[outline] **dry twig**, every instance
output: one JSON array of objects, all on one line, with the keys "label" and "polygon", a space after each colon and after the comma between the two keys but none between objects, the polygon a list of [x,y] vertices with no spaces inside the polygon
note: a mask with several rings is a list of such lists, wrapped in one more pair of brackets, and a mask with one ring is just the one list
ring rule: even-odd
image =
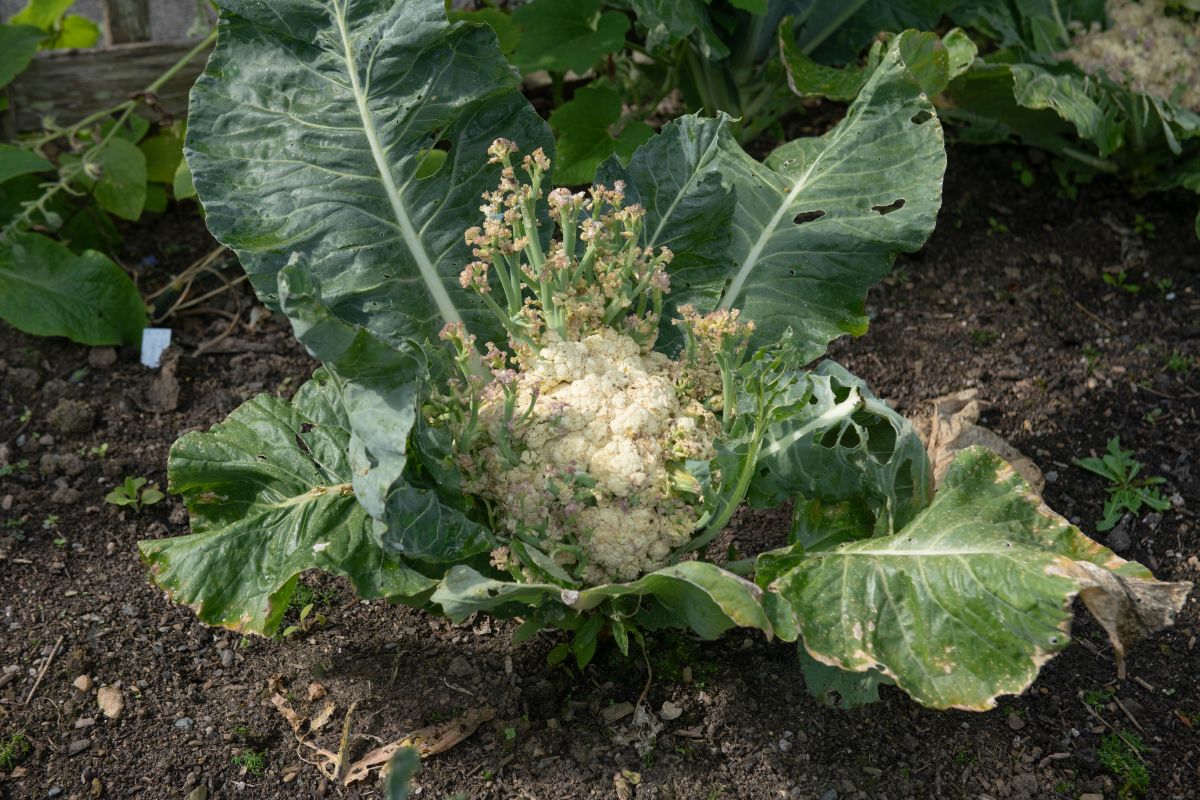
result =
[{"label": "dry twig", "polygon": [[54,646],[41,667],[34,683],[24,701],[24,705],[28,705],[39,687],[50,665],[59,651],[64,639],[64,635],[60,634]]}]

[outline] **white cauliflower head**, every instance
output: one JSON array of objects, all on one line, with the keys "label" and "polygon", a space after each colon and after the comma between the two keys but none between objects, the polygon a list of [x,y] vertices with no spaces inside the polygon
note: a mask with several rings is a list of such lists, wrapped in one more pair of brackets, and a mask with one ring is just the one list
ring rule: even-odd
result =
[{"label": "white cauliflower head", "polygon": [[[462,326],[448,326],[442,336],[453,345],[464,376],[433,404],[437,419],[450,425],[466,491],[486,501],[503,545],[493,552],[493,565],[529,580],[546,579],[591,584],[630,579],[668,564],[672,553],[689,542],[701,517],[700,483],[686,471],[688,462],[712,460],[714,439],[724,428],[713,412],[722,410],[721,370],[741,357],[751,328],[727,310],[704,316],[685,308],[680,321],[687,343],[678,360],[653,350],[664,296],[670,287],[664,268],[672,256],[665,248],[654,254],[638,246],[643,213],[639,206],[623,206],[622,187],[594,187],[588,196],[559,189],[550,193],[548,209],[560,232],[544,253],[536,232],[540,181],[548,163],[539,150],[523,161],[530,184],[517,183],[510,159],[515,147],[500,141],[488,152],[503,168],[500,189],[485,196],[485,226],[466,231],[476,259],[463,270],[461,284],[476,291],[508,331],[510,356],[490,343],[482,359]],[[481,360],[486,373],[471,365]]]},{"label": "white cauliflower head", "polygon": [[[516,430],[505,430],[504,394],[496,393],[482,404],[479,421],[489,443],[474,456],[478,468],[468,489],[494,502],[510,534],[534,532],[547,551],[559,544],[579,548],[579,555],[563,548],[556,556],[564,566],[581,565],[583,579],[589,583],[630,579],[664,565],[669,554],[688,541],[696,524],[698,498],[681,496],[673,490],[672,472],[682,468],[678,452],[700,459],[712,458],[712,439],[718,427],[712,413],[697,404],[684,404],[676,389],[679,365],[656,351],[644,354],[636,341],[611,329],[600,329],[580,341],[547,343],[517,379],[516,406],[531,413]],[[521,455],[514,466],[495,442],[507,435]]]},{"label": "white cauliflower head", "polygon": [[1200,111],[1200,14],[1167,15],[1166,0],[1109,0],[1104,7],[1111,23],[1106,30],[1095,24],[1089,29],[1078,29],[1071,46],[1058,57],[1071,61],[1087,73],[1102,75],[1131,89],[1175,102],[1184,108]]}]

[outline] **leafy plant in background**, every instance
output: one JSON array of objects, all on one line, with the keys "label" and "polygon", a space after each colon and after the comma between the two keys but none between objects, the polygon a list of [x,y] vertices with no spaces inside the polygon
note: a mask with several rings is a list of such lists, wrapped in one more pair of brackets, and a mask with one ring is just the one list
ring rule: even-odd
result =
[{"label": "leafy plant in background", "polygon": [[1144,464],[1133,458],[1133,450],[1121,450],[1119,437],[1114,437],[1108,441],[1106,454],[1100,457],[1090,457],[1074,460],[1075,464],[1108,480],[1110,485],[1106,489],[1108,496],[1103,507],[1103,518],[1096,523],[1097,531],[1111,530],[1120,520],[1126,511],[1136,514],[1145,506],[1160,512],[1171,507],[1170,501],[1162,496],[1157,486],[1165,483],[1165,479],[1157,476],[1138,478]]},{"label": "leafy plant in background", "polygon": [[[146,310],[134,282],[109,256],[121,239],[113,219],[138,220],[144,212],[165,211],[169,196],[186,197],[192,192],[182,157],[183,124],[175,121],[155,126],[135,112],[182,67],[205,51],[212,42],[210,36],[137,95],[63,127],[48,117],[43,130],[10,144],[0,144],[0,318],[22,330],[39,335],[60,335],[90,345],[136,344],[147,321]],[[71,2],[34,2],[0,29],[0,88],[23,72],[39,47],[87,46],[96,40],[80,17],[65,14]]]},{"label": "leafy plant in background", "polygon": [[[738,146],[729,118],[680,117],[639,147],[626,165],[610,158],[590,196],[542,190],[553,183],[551,133],[523,96],[490,28],[447,21],[440,0],[402,3],[294,0],[284,5],[225,0],[217,49],[192,93],[186,153],[213,235],[237,251],[260,298],[287,314],[299,339],[325,364],[289,403],[268,394],[252,399],[206,433],[187,434],[170,451],[170,489],[183,495],[194,533],[138,545],[155,582],[209,623],[269,635],[277,629],[302,571],[315,568],[349,577],[356,591],[463,619],[477,612],[522,619],[518,639],[549,626],[571,632],[570,652],[585,666],[606,635],[624,652],[647,631],[683,627],[709,639],[738,626],[797,642],[809,684],[866,700],[890,680],[927,706],[981,709],[1029,685],[1047,656],[1067,646],[1071,598],[1080,593],[1112,635],[1118,658],[1135,638],[1170,623],[1189,585],[1161,583],[1049,512],[1007,465],[985,450],[964,451],[935,495],[927,456],[912,427],[840,366],[819,360],[834,337],[865,332],[864,292],[887,272],[897,252],[918,249],[934,227],[945,161],[939,119],[906,52],[925,52],[904,33],[889,45],[840,124],[824,136],[785,142],[761,163]],[[618,369],[594,388],[626,408],[598,438],[563,435],[579,447],[521,485],[511,480],[524,465],[548,466],[555,415],[570,423],[572,390],[593,385],[608,355],[576,375],[578,358],[603,341],[620,351]],[[777,506],[791,500],[795,507],[788,545],[752,559],[722,564],[708,558],[707,547],[738,506]],[[645,469],[627,494],[614,466],[640,459]],[[629,516],[628,538],[603,522],[614,513]],[[541,526],[510,489],[549,513]],[[657,428],[648,393],[671,411]]]},{"label": "leafy plant in background", "polygon": [[732,116],[731,132],[743,145],[777,124],[780,117],[796,105],[788,93],[776,50],[776,30],[797,38],[796,49],[825,63],[851,63],[879,31],[929,27],[938,22],[940,11],[923,2],[885,2],[878,0],[593,0],[531,0],[509,16],[490,3],[474,11],[454,11],[451,18],[479,20],[495,27],[504,51],[527,76],[544,70],[550,75],[553,109],[549,120],[556,137],[559,158],[554,180],[563,185],[590,183],[599,164],[613,154],[625,161],[654,133],[647,120],[661,118],[663,108]]},{"label": "leafy plant in background", "polygon": [[1124,178],[1136,191],[1155,191],[1183,187],[1200,193],[1200,97],[1196,89],[1200,76],[1195,43],[1200,33],[1200,12],[1181,7],[1169,13],[1166,0],[1108,0],[1050,0],[983,2],[967,0],[947,10],[953,19],[994,42],[996,47],[948,87],[944,116],[966,123],[959,135],[984,144],[1013,138],[1062,156],[1071,169],[1085,174],[1108,173]]}]

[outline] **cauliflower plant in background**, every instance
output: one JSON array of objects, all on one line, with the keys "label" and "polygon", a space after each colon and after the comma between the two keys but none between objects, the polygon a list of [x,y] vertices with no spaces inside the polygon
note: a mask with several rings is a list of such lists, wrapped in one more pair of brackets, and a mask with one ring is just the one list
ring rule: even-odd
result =
[{"label": "cauliflower plant in background", "polygon": [[[238,254],[261,301],[287,315],[298,338],[323,365],[290,401],[267,394],[250,400],[209,431],[187,433],[170,450],[169,485],[188,505],[192,534],[139,544],[153,580],[207,623],[267,635],[277,632],[301,571],[319,569],[346,577],[360,596],[406,604],[460,622],[479,612],[517,620],[515,643],[548,628],[564,632],[546,658],[585,667],[608,636],[623,653],[661,628],[684,628],[706,639],[738,626],[795,643],[808,687],[863,701],[889,681],[930,707],[980,709],[1028,686],[1047,657],[1068,645],[1072,598],[1079,595],[1111,633],[1115,653],[1170,622],[1188,586],[1163,582],[1092,541],[1047,508],[1003,461],[983,450],[963,451],[935,493],[927,455],[912,426],[839,365],[821,360],[833,338],[866,331],[865,294],[901,252],[919,249],[936,222],[945,157],[940,120],[925,87],[949,80],[951,63],[939,38],[906,31],[880,51],[844,119],[824,136],[786,142],[760,162],[738,146],[728,117],[684,116],[668,124],[624,162],[609,159],[587,193],[554,187],[550,130],[523,96],[488,27],[447,21],[442,0],[337,0],[297,0],[285,6],[222,0],[219,44],[192,93],[186,153],[211,231]],[[740,556],[710,545],[744,505],[791,508],[791,524],[767,552]]]},{"label": "cauliflower plant in background", "polygon": [[1110,23],[1105,30],[1097,20],[1086,26],[1076,20],[1071,27],[1077,31],[1070,47],[1059,56],[1074,63],[1089,74],[1100,74],[1135,91],[1147,93],[1194,111],[1200,111],[1200,15],[1181,10],[1178,14],[1168,15],[1167,0],[1109,0],[1104,7]]}]

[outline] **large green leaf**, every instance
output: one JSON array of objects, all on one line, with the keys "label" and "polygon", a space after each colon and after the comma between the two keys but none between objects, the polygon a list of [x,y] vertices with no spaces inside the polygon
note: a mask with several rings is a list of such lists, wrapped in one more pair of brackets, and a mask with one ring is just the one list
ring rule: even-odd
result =
[{"label": "large green leaf", "polygon": [[600,11],[600,0],[533,0],[514,12],[514,19],[522,28],[522,35],[513,55],[513,61],[524,73],[543,69],[558,72],[572,71],[583,74],[605,55],[616,52],[624,47],[625,35],[630,23],[626,16],[617,11]]},{"label": "large green leaf", "polygon": [[601,85],[592,84],[577,91],[575,97],[552,112],[548,120],[558,136],[558,161],[555,174],[556,183],[567,185],[591,183],[601,162],[613,155],[627,162],[636,149],[655,133],[650,126],[639,120],[622,120],[622,106],[620,96],[615,90]]},{"label": "large green leaf", "polygon": [[[771,426],[764,438],[748,500],[754,505],[775,506],[789,498],[797,498],[793,538],[811,548],[814,536],[827,536],[832,531],[858,529],[858,536],[890,534],[901,529],[929,504],[933,490],[931,467],[922,442],[911,424],[872,394],[864,382],[833,362],[824,362],[791,391],[805,393],[806,401],[798,412]],[[843,525],[834,522],[844,514],[848,521]],[[870,521],[865,530],[858,523]]]},{"label": "large green leaf", "polygon": [[[486,165],[488,145],[497,137],[510,138],[526,151],[551,145],[548,129],[517,89],[518,76],[501,55],[493,31],[485,25],[447,22],[442,0],[285,0],[270,3],[224,0],[218,45],[192,93],[185,153],[212,233],[238,253],[259,295],[272,306],[277,303],[276,275],[295,251],[307,256],[331,312],[390,341],[433,338],[445,322],[463,319],[484,340],[498,329],[476,297],[459,286],[458,275],[471,256],[461,233],[479,221],[480,193],[496,188],[499,167]],[[425,152],[449,149],[440,168],[432,175],[417,177]]]},{"label": "large green leaf", "polygon": [[5,24],[0,26],[0,89],[7,85],[25,70],[42,41],[46,38],[46,33],[34,25]]},{"label": "large green leaf", "polygon": [[147,319],[142,299],[131,279],[108,256],[89,249],[77,255],[61,243],[36,233],[13,234],[0,241],[0,317],[20,330],[40,336],[64,336],[74,341],[90,345],[138,344]]},{"label": "large green leaf", "polygon": [[0,143],[0,184],[16,176],[54,170],[54,165],[31,151],[11,145]]},{"label": "large green leaf", "polygon": [[697,141],[713,142],[714,153],[706,147],[701,161],[686,156],[654,167],[684,188],[682,196],[636,187],[662,242],[670,241],[674,225],[695,226],[693,195],[711,200],[712,188],[702,179],[713,170],[735,199],[731,243],[723,270],[715,259],[689,271],[673,264],[673,289],[702,310],[739,306],[756,325],[753,346],[779,342],[790,327],[803,362],[823,355],[829,341],[846,333],[862,334],[868,325],[863,306],[866,289],[885,275],[899,252],[919,249],[932,230],[940,203],[945,157],[941,128],[934,109],[909,70],[898,42],[893,43],[841,122],[824,137],[796,140],[780,147],[762,164],[741,150],[723,119],[697,120],[677,130]]},{"label": "large green leaf", "polygon": [[190,514],[192,535],[139,542],[139,550],[155,581],[176,601],[191,606],[203,622],[270,636],[278,627],[301,572],[315,567],[350,578],[361,597],[411,598],[429,590],[434,582],[386,554],[377,544],[370,519],[351,491],[352,470],[346,453],[350,436],[339,382],[322,370],[302,386],[291,403],[266,394],[252,398],[207,432],[193,432],[178,440],[171,450],[168,465],[171,491],[182,494]]},{"label": "large green leaf", "polygon": [[769,585],[793,606],[807,653],[823,663],[854,672],[879,670],[921,703],[931,707],[979,710],[993,707],[998,695],[1019,693],[1031,684],[1042,664],[1068,644],[1072,599],[1078,594],[1110,634],[1118,660],[1137,638],[1171,624],[1191,584],[1157,582],[1143,566],[1122,560],[1045,507],[1010,466],[988,451],[973,447],[958,454],[932,504],[898,534],[842,543],[828,549],[806,550],[800,545],[781,555],[791,566]]},{"label": "large green leaf", "polygon": [[452,620],[459,621],[477,612],[508,608],[514,613],[522,613],[521,608],[556,601],[576,612],[589,612],[608,600],[649,596],[655,599],[656,607],[650,628],[668,624],[690,628],[703,637],[712,639],[734,626],[758,628],[771,635],[774,629],[762,604],[763,592],[752,583],[710,563],[697,561],[685,561],[647,574],[630,583],[606,584],[577,591],[550,584],[518,583],[486,577],[468,566],[451,567],[431,598]]},{"label": "large green leaf", "polygon": [[419,404],[429,382],[424,354],[409,341],[398,345],[383,341],[365,328],[337,319],[323,303],[319,287],[303,259],[298,257],[279,274],[280,304],[291,320],[297,337],[345,382],[341,393],[351,435],[347,444],[354,491],[360,504],[378,521],[377,534],[386,548],[407,557],[445,562],[461,560],[492,548],[490,532],[458,509],[444,505],[436,490],[414,486],[404,475],[408,462],[409,438],[417,418]]}]

